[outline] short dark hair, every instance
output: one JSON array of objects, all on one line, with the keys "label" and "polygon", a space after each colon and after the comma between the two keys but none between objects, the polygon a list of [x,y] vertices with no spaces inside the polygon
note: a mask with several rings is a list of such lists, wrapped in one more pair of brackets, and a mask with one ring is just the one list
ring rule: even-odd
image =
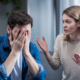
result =
[{"label": "short dark hair", "polygon": [[12,30],[17,24],[20,25],[26,25],[30,23],[32,28],[33,24],[33,20],[30,15],[23,11],[15,11],[11,13],[8,19],[7,23],[10,27]]}]

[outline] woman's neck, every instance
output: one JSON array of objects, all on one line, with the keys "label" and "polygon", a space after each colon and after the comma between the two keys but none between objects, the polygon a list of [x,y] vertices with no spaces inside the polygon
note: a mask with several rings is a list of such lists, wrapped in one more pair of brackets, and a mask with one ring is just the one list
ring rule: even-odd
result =
[{"label": "woman's neck", "polygon": [[80,34],[78,32],[78,31],[74,33],[69,35],[70,39],[70,40],[75,41],[80,40]]}]

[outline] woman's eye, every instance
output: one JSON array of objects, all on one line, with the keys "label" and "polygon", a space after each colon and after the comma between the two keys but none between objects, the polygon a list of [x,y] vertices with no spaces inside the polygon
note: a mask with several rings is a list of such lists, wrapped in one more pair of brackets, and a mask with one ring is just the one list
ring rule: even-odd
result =
[{"label": "woman's eye", "polygon": [[63,23],[65,22],[63,21],[62,21]]},{"label": "woman's eye", "polygon": [[66,21],[67,23],[71,23],[71,21]]}]

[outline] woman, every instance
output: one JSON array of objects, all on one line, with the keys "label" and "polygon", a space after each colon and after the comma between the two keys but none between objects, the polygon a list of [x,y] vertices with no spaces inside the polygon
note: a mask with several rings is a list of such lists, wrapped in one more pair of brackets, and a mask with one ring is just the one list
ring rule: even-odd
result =
[{"label": "woman", "polygon": [[64,10],[62,16],[63,14],[62,22],[63,20],[63,23],[64,33],[57,36],[54,48],[54,52],[53,56],[51,56],[48,50],[48,47],[46,42],[44,36],[42,37],[43,41],[43,42],[40,41],[38,37],[37,36],[37,40],[36,38],[37,42],[43,51],[46,58],[51,67],[55,70],[59,68],[61,64],[63,67],[63,76],[62,80],[80,80],[80,65],[77,64],[80,64],[80,59],[79,61],[80,57],[80,54],[79,56],[80,52],[80,6],[72,6]]}]

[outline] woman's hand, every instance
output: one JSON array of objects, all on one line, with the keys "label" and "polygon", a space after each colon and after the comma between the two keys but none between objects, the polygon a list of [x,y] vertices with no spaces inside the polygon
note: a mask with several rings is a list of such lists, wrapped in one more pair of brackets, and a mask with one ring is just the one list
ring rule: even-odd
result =
[{"label": "woman's hand", "polygon": [[76,53],[75,53],[73,58],[72,58],[76,63],[80,65],[80,54]]},{"label": "woman's hand", "polygon": [[40,41],[38,37],[37,38],[36,40],[38,44],[43,51],[45,55],[48,62],[51,62],[52,60],[52,58],[49,52],[48,51],[48,47],[45,39],[44,36],[42,36],[43,42]]},{"label": "woman's hand", "polygon": [[46,41],[44,37],[45,36],[42,36],[43,42],[40,41],[38,37],[37,38],[36,40],[41,49],[45,52],[43,53],[47,53],[48,51],[48,49]]}]

